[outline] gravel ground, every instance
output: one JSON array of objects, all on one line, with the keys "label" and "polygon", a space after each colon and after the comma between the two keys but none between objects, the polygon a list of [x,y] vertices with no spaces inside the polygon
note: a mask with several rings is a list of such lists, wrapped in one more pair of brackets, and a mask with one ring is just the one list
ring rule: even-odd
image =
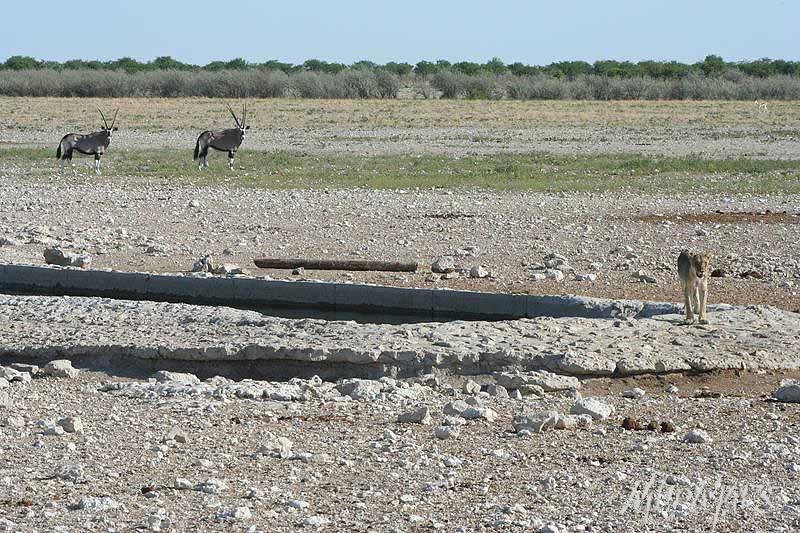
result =
[{"label": "gravel ground", "polygon": [[[792,311],[800,310],[800,197],[778,194],[768,196],[683,194],[591,193],[517,193],[474,190],[260,190],[168,184],[115,176],[100,178],[55,177],[36,181],[11,173],[0,184],[0,244],[0,261],[42,263],[44,247],[54,245],[86,251],[93,257],[93,266],[138,271],[187,272],[197,258],[210,253],[217,263],[234,263],[256,274],[281,278],[292,277],[289,271],[260,271],[251,264],[254,256],[415,260],[422,266],[416,274],[308,272],[296,277],[360,281],[399,286],[433,286],[476,290],[676,301],[683,300],[674,265],[681,248],[712,252],[712,269],[722,269],[729,277],[711,279],[709,302],[716,303],[774,305]],[[535,281],[549,254],[561,254],[564,281]],[[430,272],[431,263],[441,255],[450,255],[463,270],[445,279]],[[469,278],[469,269],[480,264],[492,273],[489,278]],[[596,281],[575,281],[575,274],[596,274]],[[751,213],[747,218],[730,214]]]},{"label": "gravel ground", "polygon": [[[139,529],[288,531],[298,529],[397,531],[427,530],[654,531],[717,529],[727,531],[796,531],[800,524],[800,406],[765,401],[783,376],[768,374],[722,374],[718,376],[641,378],[633,382],[592,380],[579,392],[615,409],[609,418],[589,421],[585,418],[559,416],[572,429],[545,429],[540,433],[514,432],[514,416],[553,409],[563,416],[572,409],[577,392],[552,392],[515,399],[496,397],[485,392],[464,393],[464,383],[429,378],[425,384],[385,380],[358,382],[356,400],[339,392],[353,390],[353,383],[294,381],[306,394],[294,402],[261,398],[261,389],[271,385],[257,382],[233,383],[217,378],[189,386],[183,376],[157,383],[84,371],[74,378],[36,377],[31,383],[13,382],[7,390],[14,406],[0,409],[0,487],[0,527],[23,530],[124,530]],[[673,423],[675,432],[623,430],[622,418]],[[420,409],[421,423],[397,423],[398,415]],[[622,391],[635,385],[646,392],[640,399],[623,398]],[[454,404],[460,398],[478,406]]]}]

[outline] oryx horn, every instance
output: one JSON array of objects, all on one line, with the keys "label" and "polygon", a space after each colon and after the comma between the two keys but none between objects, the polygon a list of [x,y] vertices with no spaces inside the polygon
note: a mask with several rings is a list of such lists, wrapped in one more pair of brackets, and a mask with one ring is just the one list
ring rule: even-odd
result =
[{"label": "oryx horn", "polygon": [[101,108],[97,108],[98,112],[100,113],[104,123],[105,128],[108,129],[108,124],[103,113],[100,109]]},{"label": "oryx horn", "polygon": [[113,130],[118,111],[118,108],[117,108],[112,119],[111,127],[109,129]]},{"label": "oryx horn", "polygon": [[232,115],[237,126],[237,127],[241,128],[242,127],[240,123],[232,109],[229,104],[226,104],[231,114]]}]

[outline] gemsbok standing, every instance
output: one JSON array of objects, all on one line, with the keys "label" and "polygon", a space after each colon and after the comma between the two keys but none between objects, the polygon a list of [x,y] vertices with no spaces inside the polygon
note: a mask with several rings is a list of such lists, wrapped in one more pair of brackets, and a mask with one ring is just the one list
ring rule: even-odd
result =
[{"label": "gemsbok standing", "polygon": [[73,151],[77,150],[80,153],[86,155],[94,155],[95,161],[95,171],[99,176],[100,172],[100,158],[107,150],[110,144],[118,109],[115,112],[110,127],[108,124],[101,110],[97,108],[103,120],[103,128],[99,131],[86,134],[69,133],[62,138],[57,149],[56,156],[60,161],[61,171],[63,172],[64,161],[69,160],[73,171],[73,175],[77,174],[74,165],[72,161]]},{"label": "gemsbok standing", "polygon": [[198,161],[198,165],[201,170],[208,167],[207,158],[209,148],[228,152],[228,163],[229,169],[233,169],[235,154],[245,138],[245,132],[250,128],[245,124],[247,108],[243,105],[241,123],[229,105],[227,106],[236,124],[236,128],[227,129],[219,131],[205,131],[201,133],[197,140],[194,152],[194,160]]}]

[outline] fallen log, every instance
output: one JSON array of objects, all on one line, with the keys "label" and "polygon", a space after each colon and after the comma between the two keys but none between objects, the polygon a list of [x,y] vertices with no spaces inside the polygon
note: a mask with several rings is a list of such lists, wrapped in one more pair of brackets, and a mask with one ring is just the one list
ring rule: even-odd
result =
[{"label": "fallen log", "polygon": [[346,259],[313,259],[291,258],[277,258],[259,257],[254,259],[254,263],[258,268],[281,269],[289,269],[302,268],[310,270],[336,270],[359,271],[415,272],[419,265],[415,262],[400,262]]}]

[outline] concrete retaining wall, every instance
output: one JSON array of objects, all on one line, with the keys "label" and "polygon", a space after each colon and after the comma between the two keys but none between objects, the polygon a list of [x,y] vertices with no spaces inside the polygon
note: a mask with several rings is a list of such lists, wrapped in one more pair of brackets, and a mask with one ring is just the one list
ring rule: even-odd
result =
[{"label": "concrete retaining wall", "polygon": [[0,292],[84,296],[98,296],[121,299],[164,301],[219,305],[257,309],[285,307],[322,309],[333,311],[408,315],[432,319],[470,318],[488,320],[546,316],[559,317],[572,316],[590,318],[635,317],[640,318],[680,312],[680,307],[670,303],[599,299],[570,296],[543,296],[416,288],[399,288],[347,283],[300,281],[281,281],[242,277],[210,277],[78,269],[52,266],[0,264]]}]

